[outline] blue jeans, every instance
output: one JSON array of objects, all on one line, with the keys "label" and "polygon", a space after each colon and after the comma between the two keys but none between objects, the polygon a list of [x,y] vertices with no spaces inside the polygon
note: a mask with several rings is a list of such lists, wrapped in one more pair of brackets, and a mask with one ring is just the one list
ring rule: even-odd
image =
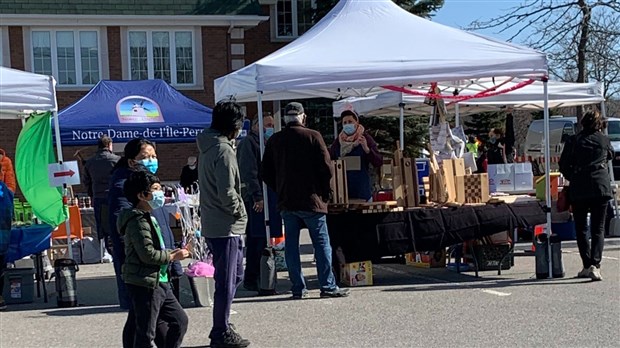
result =
[{"label": "blue jeans", "polygon": [[335,278],[332,269],[332,251],[327,227],[325,214],[306,211],[282,211],[281,214],[284,222],[286,239],[285,246],[285,256],[290,279],[292,283],[292,294],[299,295],[306,291],[306,286],[301,265],[299,245],[300,231],[303,225],[307,227],[314,247],[318,277],[321,291],[332,291],[337,289]]}]

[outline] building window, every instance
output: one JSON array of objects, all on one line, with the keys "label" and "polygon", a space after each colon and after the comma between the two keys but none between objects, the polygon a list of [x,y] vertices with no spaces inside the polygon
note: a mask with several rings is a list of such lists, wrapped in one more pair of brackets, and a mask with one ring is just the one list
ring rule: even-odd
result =
[{"label": "building window", "polygon": [[312,18],[315,5],[315,0],[278,0],[276,6],[276,20],[277,38],[285,38],[298,37],[307,31],[314,24]]},{"label": "building window", "polygon": [[161,79],[173,85],[194,85],[195,81],[193,31],[169,31],[149,30],[139,31],[135,31],[129,31],[129,59],[130,75],[132,80],[151,79]]},{"label": "building window", "polygon": [[70,86],[95,85],[100,79],[100,68],[98,32],[90,30],[56,30],[40,31],[32,31],[32,64],[34,73],[54,76],[60,86]]}]

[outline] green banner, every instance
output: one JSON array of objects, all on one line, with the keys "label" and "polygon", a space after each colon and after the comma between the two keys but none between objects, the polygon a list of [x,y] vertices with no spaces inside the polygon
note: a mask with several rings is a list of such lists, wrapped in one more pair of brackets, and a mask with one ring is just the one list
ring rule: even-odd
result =
[{"label": "green banner", "polygon": [[51,111],[43,114],[31,114],[19,135],[16,148],[15,169],[19,186],[24,196],[32,208],[35,215],[43,222],[53,226],[57,226],[66,220],[68,215],[62,202],[62,192],[61,188],[50,186],[48,175],[48,164],[56,162],[52,140]]}]

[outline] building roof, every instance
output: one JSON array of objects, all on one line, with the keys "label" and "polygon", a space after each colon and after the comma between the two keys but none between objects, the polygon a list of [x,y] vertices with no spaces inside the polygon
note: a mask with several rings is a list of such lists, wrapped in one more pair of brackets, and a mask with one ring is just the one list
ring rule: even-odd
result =
[{"label": "building roof", "polygon": [[68,14],[91,15],[218,15],[260,15],[260,6],[257,0],[2,0],[0,7],[0,14],[46,14],[55,15]]}]

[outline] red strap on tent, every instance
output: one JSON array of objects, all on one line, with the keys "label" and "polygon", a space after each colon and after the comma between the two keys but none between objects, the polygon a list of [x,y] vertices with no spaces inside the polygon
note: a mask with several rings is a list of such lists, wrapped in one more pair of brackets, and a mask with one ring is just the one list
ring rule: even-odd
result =
[{"label": "red strap on tent", "polygon": [[[473,95],[443,95],[432,93],[427,93],[409,90],[405,88],[396,86],[380,86],[383,88],[393,91],[400,92],[413,95],[422,96],[429,98],[442,99],[448,99],[456,101],[463,101],[471,99],[489,97],[498,95],[510,92],[519,89],[535,82],[532,78],[521,82],[512,87],[503,89],[498,91],[496,86],[490,89],[477,93]],[[433,86],[438,85],[435,82],[431,84],[431,90],[434,90]]]}]

